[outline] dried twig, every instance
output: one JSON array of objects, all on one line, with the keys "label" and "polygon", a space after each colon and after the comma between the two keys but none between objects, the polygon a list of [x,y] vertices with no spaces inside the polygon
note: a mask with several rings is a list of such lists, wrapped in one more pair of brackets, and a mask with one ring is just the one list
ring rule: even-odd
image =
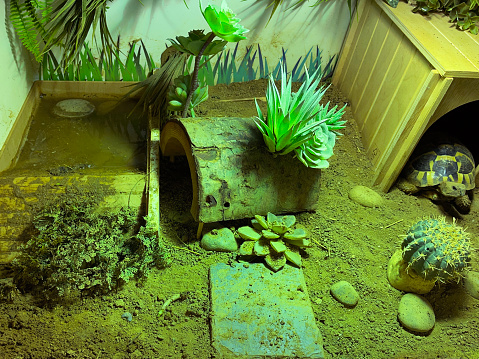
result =
[{"label": "dried twig", "polygon": [[319,247],[323,248],[323,249],[328,251],[328,257],[332,257],[331,256],[330,248],[328,247],[327,247],[319,242],[313,238],[312,237],[312,241],[318,245]]},{"label": "dried twig", "polygon": [[185,293],[177,294],[175,294],[165,301],[158,313],[158,318],[162,316],[167,306],[171,304],[172,302],[177,300],[179,299],[183,299],[186,297],[187,293],[186,291]]},{"label": "dried twig", "polygon": [[385,227],[380,227],[381,229],[385,229],[390,227],[403,221],[403,219],[401,219],[399,220],[394,222],[389,224],[390,225],[383,226]]},{"label": "dried twig", "polygon": [[186,250],[184,251],[190,252],[197,255],[200,255],[200,253],[192,250],[188,248],[176,246],[170,246],[173,248],[181,250]]}]

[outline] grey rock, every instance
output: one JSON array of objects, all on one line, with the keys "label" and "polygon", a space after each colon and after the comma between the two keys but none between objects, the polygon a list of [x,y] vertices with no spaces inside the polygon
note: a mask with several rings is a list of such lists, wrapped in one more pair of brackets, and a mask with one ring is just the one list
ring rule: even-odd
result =
[{"label": "grey rock", "polygon": [[211,251],[230,252],[236,251],[238,249],[238,245],[235,238],[233,233],[230,229],[226,228],[221,228],[219,229],[215,229],[203,235],[202,239],[200,244],[203,249]]},{"label": "grey rock", "polygon": [[133,316],[130,312],[126,312],[122,314],[121,318],[125,319],[126,321],[131,322],[133,317]]},{"label": "grey rock", "polygon": [[414,332],[426,333],[433,329],[435,322],[435,315],[431,305],[424,297],[411,293],[403,295],[399,304],[398,315],[399,322],[407,329]]},{"label": "grey rock", "polygon": [[341,303],[349,307],[353,307],[358,304],[359,299],[359,295],[353,286],[349,282],[345,281],[340,281],[331,286],[330,291],[333,297]]},{"label": "grey rock", "polygon": [[232,265],[219,263],[210,266],[211,324],[212,344],[218,353],[218,358],[300,358],[317,359],[324,358],[321,334],[315,320],[302,270],[287,264],[282,270],[274,273],[261,263],[252,263],[246,266],[240,263]]}]

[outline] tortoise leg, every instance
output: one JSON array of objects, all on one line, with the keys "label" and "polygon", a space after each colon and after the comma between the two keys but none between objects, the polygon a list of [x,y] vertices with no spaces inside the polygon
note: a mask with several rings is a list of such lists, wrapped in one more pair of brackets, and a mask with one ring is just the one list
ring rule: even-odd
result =
[{"label": "tortoise leg", "polygon": [[471,196],[472,191],[468,191],[464,196],[457,197],[454,202],[456,208],[458,212],[462,214],[466,214],[469,213],[472,202],[472,194]]},{"label": "tortoise leg", "polygon": [[397,182],[396,184],[397,188],[407,194],[413,194],[417,193],[420,189],[415,185],[403,178],[400,178]]}]

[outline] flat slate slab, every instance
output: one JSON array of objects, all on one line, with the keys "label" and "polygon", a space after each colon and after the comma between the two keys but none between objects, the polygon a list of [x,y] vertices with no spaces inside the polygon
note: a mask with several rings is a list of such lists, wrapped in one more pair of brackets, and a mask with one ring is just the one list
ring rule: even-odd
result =
[{"label": "flat slate slab", "polygon": [[315,322],[302,270],[288,265],[275,274],[261,263],[248,264],[238,263],[231,266],[223,263],[210,266],[210,288],[212,307],[211,325],[213,345],[221,358],[324,358],[321,334]]}]

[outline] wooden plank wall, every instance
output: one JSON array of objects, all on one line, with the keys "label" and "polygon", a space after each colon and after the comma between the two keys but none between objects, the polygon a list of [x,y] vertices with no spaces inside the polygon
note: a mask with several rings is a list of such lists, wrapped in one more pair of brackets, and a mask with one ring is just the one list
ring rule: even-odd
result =
[{"label": "wooden plank wall", "polygon": [[[434,69],[402,32],[373,0],[363,0],[359,7],[359,21],[354,21],[351,27],[332,81],[349,99],[355,118],[361,131],[366,150],[373,163],[375,173],[374,184],[387,191],[393,179],[385,179],[383,171],[391,155],[398,155],[395,150],[402,133],[409,123],[416,120],[425,101],[424,97],[429,90],[428,83],[437,79]],[[401,153],[405,163],[410,153]]]}]

